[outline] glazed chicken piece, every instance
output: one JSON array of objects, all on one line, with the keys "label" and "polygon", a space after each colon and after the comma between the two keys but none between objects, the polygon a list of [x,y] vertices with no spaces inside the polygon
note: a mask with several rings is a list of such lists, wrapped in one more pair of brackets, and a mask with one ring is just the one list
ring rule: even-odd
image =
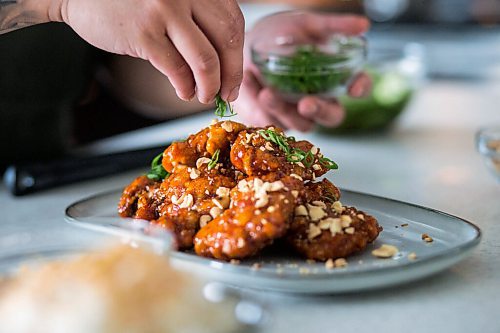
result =
[{"label": "glazed chicken piece", "polygon": [[186,250],[192,248],[195,235],[199,229],[199,213],[195,211],[184,208],[179,208],[175,205],[170,205],[169,214],[163,215],[159,219],[151,221],[153,224],[158,225],[170,231],[174,237],[175,248],[182,250]]},{"label": "glazed chicken piece", "polygon": [[236,184],[237,177],[234,170],[219,168],[208,169],[207,164],[202,164],[199,168],[177,167],[175,172],[162,182],[160,189],[164,200],[156,206],[160,218],[151,222],[160,225],[173,232],[179,249],[187,249],[192,248],[194,236],[200,227],[200,222],[203,226],[209,221],[218,216],[229,207],[230,191]]},{"label": "glazed chicken piece", "polygon": [[[297,179],[308,180],[312,180],[324,174],[329,170],[325,165],[326,162],[318,149],[314,145],[307,141],[297,141],[286,137],[281,129],[273,127],[265,128],[254,128],[243,130],[239,133],[232,147],[230,156],[232,164],[240,171],[250,176],[259,176],[279,171],[289,175],[295,175]],[[306,161],[300,162],[297,152],[299,150],[305,153],[310,153]],[[271,140],[267,140],[265,137],[269,138],[269,133],[283,143],[280,146]],[[288,148],[288,152],[284,150]]]},{"label": "glazed chicken piece", "polygon": [[118,205],[118,212],[121,217],[129,217],[150,220],[157,218],[155,203],[154,197],[161,183],[150,179],[144,175],[138,177],[124,189]]},{"label": "glazed chicken piece", "polygon": [[166,209],[170,204],[174,204],[184,208],[195,210],[201,214],[209,214],[212,208],[222,206],[221,209],[226,209],[229,205],[229,191],[237,185],[237,179],[242,176],[233,169],[226,169],[221,165],[217,165],[213,168],[209,169],[207,163],[198,163],[200,168],[182,167],[177,167],[175,172],[163,181],[160,188],[165,197],[163,201],[163,205],[159,207],[159,215],[162,216],[168,213]]},{"label": "glazed chicken piece", "polygon": [[275,176],[262,178],[250,177],[239,182],[237,187],[231,191],[231,206],[220,216],[211,221],[196,234],[195,241],[195,250],[198,255],[225,260],[246,258],[255,254],[278,238],[285,236],[295,205],[295,197],[302,188],[302,182],[290,176],[279,177]]},{"label": "glazed chicken piece", "polygon": [[340,200],[341,194],[340,190],[330,181],[326,178],[318,182],[307,182],[304,187],[304,191],[301,192],[297,202],[299,204],[304,204],[309,203],[316,200],[319,200],[331,203]]},{"label": "glazed chicken piece", "polygon": [[193,245],[193,237],[200,227],[200,223],[205,224],[215,217],[220,215],[229,205],[229,192],[243,175],[232,167],[229,160],[229,153],[230,145],[236,137],[238,132],[245,127],[241,124],[228,121],[224,121],[210,126],[192,136],[185,142],[178,142],[171,145],[163,154],[162,165],[172,174],[161,182],[152,181],[145,176],[139,177],[125,189],[119,204],[119,212],[122,217],[129,217],[145,219],[160,225],[173,232],[179,249],[190,249]]},{"label": "glazed chicken piece", "polygon": [[191,167],[195,167],[196,161],[201,157],[206,157],[211,158],[219,149],[221,158],[224,159],[229,155],[230,146],[234,141],[240,131],[247,127],[243,124],[231,121],[222,121],[209,126],[197,133],[189,136],[187,140],[182,142],[174,142],[165,150],[162,164],[166,171],[171,173],[177,165],[183,165]]},{"label": "glazed chicken piece", "polygon": [[145,219],[162,226],[174,233],[178,249],[190,249],[193,245],[193,237],[200,227],[200,221],[204,224],[221,214],[229,205],[229,192],[243,175],[232,168],[225,168],[222,163],[217,163],[213,168],[209,168],[206,159],[198,163],[199,168],[194,167],[178,166],[175,172],[162,182],[153,181],[144,176],[139,177],[126,187],[120,200],[119,212],[122,217],[129,217]]},{"label": "glazed chicken piece", "polygon": [[343,206],[339,201],[324,200],[324,192],[336,192],[325,182],[307,184],[303,198],[305,199],[304,204],[296,206],[293,220],[287,235],[287,239],[297,252],[309,259],[325,261],[325,260],[345,257],[362,250],[370,243],[374,241],[382,229],[375,218],[352,207]]}]

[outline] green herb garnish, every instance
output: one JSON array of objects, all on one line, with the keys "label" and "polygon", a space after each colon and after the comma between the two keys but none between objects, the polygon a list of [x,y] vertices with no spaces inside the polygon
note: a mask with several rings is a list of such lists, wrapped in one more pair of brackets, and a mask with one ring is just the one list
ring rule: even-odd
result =
[{"label": "green herb garnish", "polygon": [[230,103],[223,100],[220,96],[221,95],[217,95],[215,99],[215,103],[216,107],[215,111],[215,115],[219,117],[220,118],[227,117],[231,117],[236,115],[233,108]]},{"label": "green herb garnish", "polygon": [[290,93],[313,94],[323,93],[333,91],[337,88],[346,85],[353,73],[353,69],[349,66],[337,67],[335,69],[335,64],[347,61],[348,57],[344,55],[327,54],[316,47],[312,45],[304,45],[296,49],[295,53],[287,57],[271,58],[268,63],[262,70],[262,74],[269,85],[282,92]]},{"label": "green herb garnish", "polygon": [[282,150],[288,155],[291,155],[291,148],[288,143],[286,137],[272,130],[267,129],[265,130],[259,130],[258,133],[266,140],[271,142],[275,144]]},{"label": "green herb garnish", "polygon": [[170,173],[166,171],[162,165],[163,152],[162,152],[153,159],[151,164],[151,168],[149,172],[145,175],[150,179],[158,181],[167,178],[170,174]]},{"label": "green herb garnish", "polygon": [[[314,154],[310,151],[305,152],[301,149],[292,147],[289,145],[288,141],[295,142],[295,137],[287,137],[281,134],[269,129],[259,130],[258,132],[264,139],[273,143],[277,145],[281,150],[285,152],[285,156],[288,162],[295,163],[301,162],[304,166],[308,168],[312,166],[315,162],[315,158]],[[318,160],[320,164],[329,169],[338,169],[338,165],[330,159],[325,157],[319,157]]]},{"label": "green herb garnish", "polygon": [[210,162],[208,164],[208,169],[210,170],[216,166],[218,162],[220,151],[218,148],[213,155]]},{"label": "green herb garnish", "polygon": [[303,164],[308,168],[312,166],[314,164],[315,158],[314,153],[313,155],[311,151],[308,151],[304,157],[304,159],[302,161]]},{"label": "green herb garnish", "polygon": [[328,169],[338,169],[338,165],[333,161],[331,159],[324,157],[322,157],[318,159],[318,160],[320,164]]}]

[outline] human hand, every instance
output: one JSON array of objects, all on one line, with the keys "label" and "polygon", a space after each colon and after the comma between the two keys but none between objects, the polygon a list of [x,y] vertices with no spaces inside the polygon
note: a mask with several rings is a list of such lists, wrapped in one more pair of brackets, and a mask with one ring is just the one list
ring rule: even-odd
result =
[{"label": "human hand", "polygon": [[191,100],[196,94],[201,103],[210,103],[219,92],[222,98],[233,102],[237,97],[242,78],[242,53],[244,34],[244,19],[235,0],[75,0],[61,0],[61,12],[62,20],[69,25],[83,38],[92,45],[109,52],[137,57],[150,61],[153,66],[168,77],[178,96],[184,100]]},{"label": "human hand", "polygon": [[[250,47],[256,39],[264,34],[271,36],[293,36],[294,42],[301,42],[322,41],[333,33],[340,33],[348,35],[357,35],[366,31],[369,26],[368,20],[360,16],[332,14],[324,14],[304,12],[291,15],[287,14],[278,14],[267,17],[258,22],[252,30],[247,34],[245,44],[244,76],[238,100],[234,103],[235,107],[244,120],[255,126],[264,126],[270,124],[275,124],[286,129],[295,129],[301,131],[307,131],[312,129],[315,123],[330,127],[338,126],[342,121],[344,116],[343,107],[334,99],[326,99],[313,96],[307,96],[295,103],[286,102],[275,91],[262,85],[258,68],[251,61]],[[361,72],[355,79],[348,89],[349,96],[362,97],[369,92],[371,85],[370,78]]]}]

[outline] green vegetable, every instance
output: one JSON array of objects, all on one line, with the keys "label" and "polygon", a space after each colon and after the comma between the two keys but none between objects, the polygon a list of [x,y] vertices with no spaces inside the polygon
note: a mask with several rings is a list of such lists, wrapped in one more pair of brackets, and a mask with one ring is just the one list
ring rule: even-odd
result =
[{"label": "green vegetable", "polygon": [[395,72],[389,72],[381,76],[378,81],[376,85],[373,89],[373,96],[376,101],[380,104],[386,106],[390,106],[396,104],[401,100],[404,99],[410,89],[409,81],[401,75]]},{"label": "green vegetable", "polygon": [[292,149],[289,145],[286,137],[272,130],[267,129],[265,130],[259,130],[258,133],[266,140],[271,142],[275,144],[288,155],[292,154]]},{"label": "green vegetable", "polygon": [[297,148],[293,148],[291,153],[287,156],[287,161],[294,163],[298,163],[299,162],[303,163],[305,167],[309,168],[310,167],[314,164],[315,158],[311,151],[306,152],[302,150]]},{"label": "green vegetable", "polygon": [[209,170],[213,168],[217,165],[219,157],[220,151],[218,148],[213,155],[210,162],[208,164],[208,168]]},{"label": "green vegetable", "polygon": [[338,169],[338,165],[333,161],[330,159],[325,157],[321,157],[320,159],[319,157],[319,163],[323,166],[329,169]]},{"label": "green vegetable", "polygon": [[161,153],[155,157],[152,161],[150,171],[145,175],[150,179],[158,181],[167,178],[170,174],[163,168],[162,163],[163,153]]},{"label": "green vegetable", "polygon": [[347,96],[340,96],[339,100],[345,111],[345,117],[343,122],[338,128],[320,128],[326,132],[338,134],[382,129],[386,127],[402,112],[409,102],[412,96],[413,92],[409,79],[394,71],[382,72],[372,68],[366,68],[364,71],[370,76],[372,83],[372,93],[368,96],[364,98],[354,98]]},{"label": "green vegetable", "polygon": [[[292,142],[296,141],[294,137],[287,137],[283,135],[272,130],[267,129],[265,130],[259,130],[258,132],[264,139],[273,143],[277,145],[285,154],[287,161],[293,163],[303,163],[305,167],[309,168],[314,164],[315,158],[314,154],[310,151],[306,152],[298,148],[291,147],[288,142],[288,141]],[[325,157],[319,157],[318,160],[320,164],[329,169],[338,169],[338,165],[330,159]]]},{"label": "green vegetable", "polygon": [[272,58],[272,64],[265,65],[262,71],[263,76],[269,85],[282,92],[291,93],[314,94],[328,92],[346,84],[352,74],[352,68],[332,68],[335,64],[349,60],[345,55],[338,55],[328,54],[321,51],[315,46],[310,45],[306,45],[297,48],[294,54],[288,57]]},{"label": "green vegetable", "polygon": [[231,104],[223,100],[220,96],[221,95],[217,95],[215,99],[215,103],[216,107],[215,111],[215,115],[219,117],[219,118],[236,116],[235,115],[238,113],[235,113]]}]

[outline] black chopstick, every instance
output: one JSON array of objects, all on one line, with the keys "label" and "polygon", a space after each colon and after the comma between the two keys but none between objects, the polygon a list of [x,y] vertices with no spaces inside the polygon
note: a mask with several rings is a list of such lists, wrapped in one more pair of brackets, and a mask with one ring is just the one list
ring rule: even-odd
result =
[{"label": "black chopstick", "polygon": [[93,156],[73,157],[69,157],[54,161],[39,163],[12,165],[7,168],[4,177],[4,182],[9,191],[16,196],[21,196],[42,190],[82,181],[106,176],[142,167],[147,167],[153,158],[162,152],[170,144],[166,144],[161,146],[151,147],[137,150],[118,152],[109,154]]}]

